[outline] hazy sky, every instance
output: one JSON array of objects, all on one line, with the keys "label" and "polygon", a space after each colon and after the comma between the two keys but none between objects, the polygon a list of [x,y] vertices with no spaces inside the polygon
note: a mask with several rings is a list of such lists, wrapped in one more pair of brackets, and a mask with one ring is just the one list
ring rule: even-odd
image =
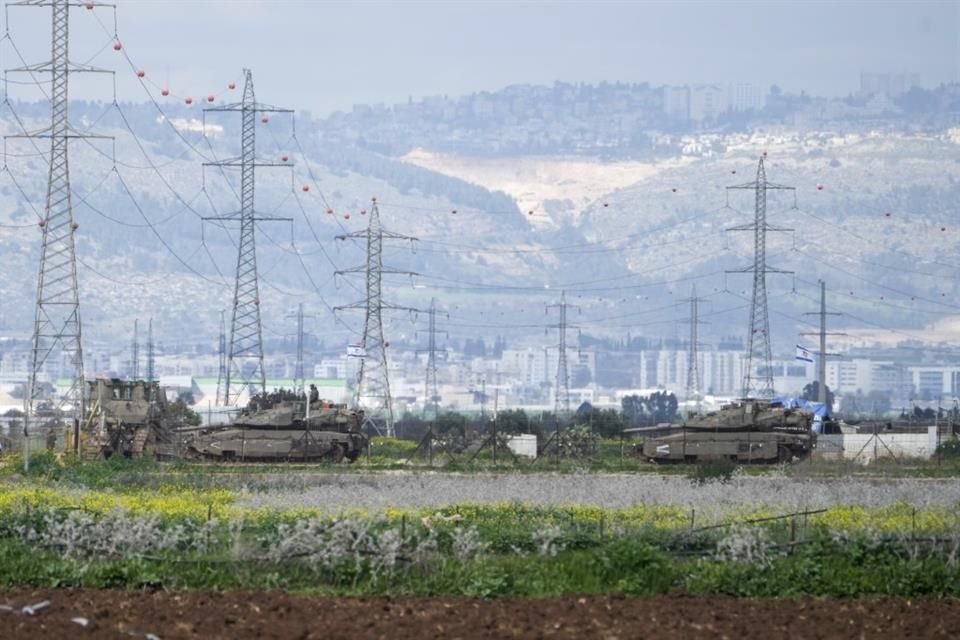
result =
[{"label": "hazy sky", "polygon": [[[220,92],[244,65],[252,68],[260,100],[322,114],[360,102],[396,102],[436,94],[456,95],[523,82],[584,81],[649,81],[655,84],[742,81],[832,95],[845,95],[857,89],[860,71],[919,72],[925,86],[960,80],[960,0],[925,1],[733,2],[498,2],[460,1],[328,2],[301,0],[117,0],[120,37],[128,54],[156,80],[182,96]],[[73,10],[74,59],[87,60],[102,46],[107,35],[88,11]],[[29,50],[31,43],[48,43],[49,24],[26,15],[47,16],[46,9],[14,9],[10,33],[21,50]],[[120,75],[121,98],[141,101],[143,92],[129,84],[129,72]],[[93,63],[120,69],[118,56],[110,48],[93,58]],[[17,63],[6,42],[0,49],[6,68]],[[94,10],[112,32],[113,18],[108,8]]]}]

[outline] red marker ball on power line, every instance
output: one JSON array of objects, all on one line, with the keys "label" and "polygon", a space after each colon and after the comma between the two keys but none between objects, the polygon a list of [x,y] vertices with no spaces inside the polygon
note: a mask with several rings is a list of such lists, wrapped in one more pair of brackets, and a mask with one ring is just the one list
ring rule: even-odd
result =
[{"label": "red marker ball on power line", "polygon": [[161,89],[161,95],[165,97],[169,95],[170,93],[169,89],[165,88]]},{"label": "red marker ball on power line", "polygon": [[213,95],[208,95],[207,97],[207,101],[211,103],[213,103],[215,100],[215,96]]},{"label": "red marker ball on power line", "polygon": [[326,212],[331,215],[335,212],[334,211],[332,208],[328,208]]},{"label": "red marker ball on power line", "polygon": [[116,51],[120,51],[122,48],[121,42],[117,41],[113,44],[113,49]]},{"label": "red marker ball on power line", "polygon": [[302,186],[302,191],[307,192],[309,191],[309,185],[306,185],[306,184]]},{"label": "red marker ball on power line", "polygon": [[345,214],[344,215],[344,219],[345,219],[349,220],[351,216],[350,215],[349,213]]},{"label": "red marker ball on power line", "polygon": [[228,89],[231,90],[235,90],[236,88],[236,83],[234,82],[230,82],[228,85]]},{"label": "red marker ball on power line", "polygon": [[191,105],[193,101],[194,100],[190,97],[186,97],[184,101],[187,105]]},{"label": "red marker ball on power line", "polygon": [[265,124],[269,122],[269,118],[267,116],[263,116],[261,119],[261,122]]},{"label": "red marker ball on power line", "polygon": [[287,162],[289,159],[288,155],[283,155],[281,158],[283,162]]},{"label": "red marker ball on power line", "polygon": [[144,78],[145,76],[145,71],[141,69],[137,71],[136,74],[138,78]]}]

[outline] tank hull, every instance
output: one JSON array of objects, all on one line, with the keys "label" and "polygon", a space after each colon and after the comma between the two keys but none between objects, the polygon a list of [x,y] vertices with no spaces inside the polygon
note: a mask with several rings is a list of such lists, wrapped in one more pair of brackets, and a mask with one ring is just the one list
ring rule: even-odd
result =
[{"label": "tank hull", "polygon": [[685,429],[678,433],[645,440],[643,444],[643,457],[658,463],[696,463],[708,461],[727,460],[745,464],[786,462],[807,457],[814,446],[813,436],[805,432],[761,431],[727,431],[711,432]]},{"label": "tank hull", "polygon": [[790,461],[808,456],[815,445],[815,436],[811,430],[813,415],[805,410],[785,407],[777,402],[753,399],[732,403],[708,415],[691,417],[684,425],[676,427],[670,432],[646,439],[642,446],[642,456],[654,462],[681,462],[696,463],[705,461],[728,460],[740,463],[769,463]]},{"label": "tank hull", "polygon": [[188,450],[192,456],[200,459],[245,462],[301,461],[318,461],[339,462],[345,459],[352,463],[366,448],[366,437],[359,433],[347,433],[298,429],[256,429],[237,427],[227,427],[201,433],[189,443]]}]

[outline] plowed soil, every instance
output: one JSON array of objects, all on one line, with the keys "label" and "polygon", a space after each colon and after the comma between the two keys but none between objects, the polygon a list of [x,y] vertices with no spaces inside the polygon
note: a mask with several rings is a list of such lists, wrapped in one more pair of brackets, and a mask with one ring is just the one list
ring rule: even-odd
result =
[{"label": "plowed soil", "polygon": [[[671,596],[648,598],[576,596],[555,599],[365,598],[334,598],[294,595],[278,592],[130,592],[99,590],[0,590],[0,638],[30,639],[141,638],[177,639],[298,638],[336,639],[513,638],[627,639],[638,638],[942,638],[956,637],[960,631],[960,600],[863,599],[859,600],[753,600],[712,597]],[[22,608],[31,606],[37,609],[32,614]]]}]

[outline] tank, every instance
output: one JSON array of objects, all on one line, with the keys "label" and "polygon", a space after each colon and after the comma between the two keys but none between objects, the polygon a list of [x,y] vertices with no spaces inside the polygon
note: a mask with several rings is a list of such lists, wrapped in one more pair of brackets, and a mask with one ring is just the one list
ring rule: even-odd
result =
[{"label": "tank", "polygon": [[724,406],[716,412],[689,418],[686,423],[672,428],[662,435],[645,439],[642,445],[642,456],[657,463],[679,462],[694,463],[717,460],[729,460],[740,463],[758,463],[787,462],[808,456],[815,445],[815,435],[812,431],[813,413],[802,409],[784,407],[781,403],[764,400],[745,400]]},{"label": "tank", "polygon": [[361,431],[363,412],[348,409],[346,405],[317,400],[309,403],[309,413],[305,398],[286,398],[265,402],[261,399],[254,399],[232,424],[200,430],[187,444],[188,453],[197,459],[248,462],[307,461],[354,462],[368,446],[368,439]]},{"label": "tank", "polygon": [[87,415],[81,435],[83,456],[88,459],[109,458],[116,455],[135,458],[150,455],[157,457],[173,457],[175,453],[174,423],[165,393],[157,382],[140,380],[99,379],[87,382],[89,397]]}]

